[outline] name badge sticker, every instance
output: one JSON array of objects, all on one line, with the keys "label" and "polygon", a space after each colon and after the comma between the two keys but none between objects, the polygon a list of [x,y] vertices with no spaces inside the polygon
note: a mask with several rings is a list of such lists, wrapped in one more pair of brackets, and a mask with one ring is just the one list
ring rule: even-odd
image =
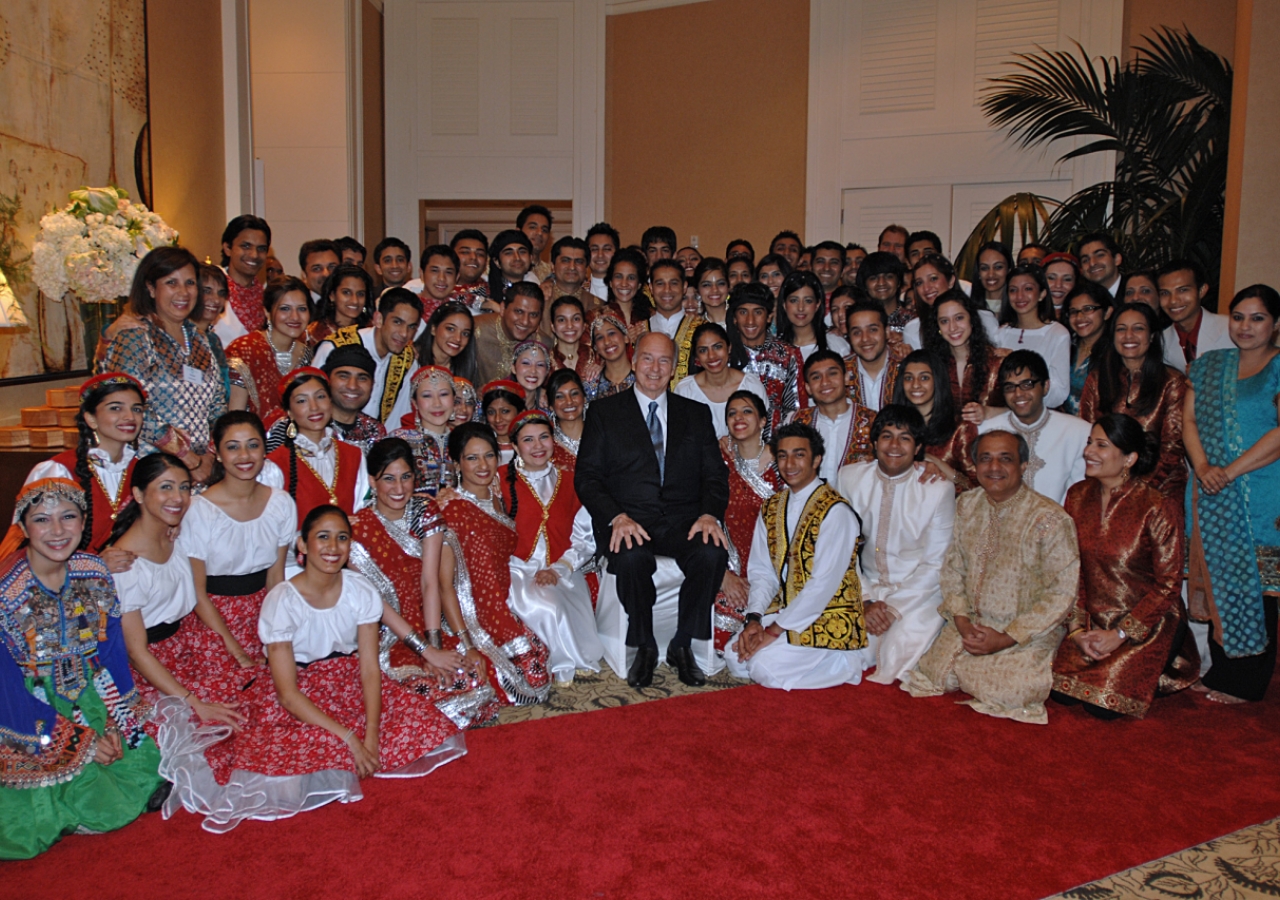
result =
[{"label": "name badge sticker", "polygon": [[204,382],[204,371],[189,365],[183,365],[183,378],[185,382],[195,385],[202,385]]}]

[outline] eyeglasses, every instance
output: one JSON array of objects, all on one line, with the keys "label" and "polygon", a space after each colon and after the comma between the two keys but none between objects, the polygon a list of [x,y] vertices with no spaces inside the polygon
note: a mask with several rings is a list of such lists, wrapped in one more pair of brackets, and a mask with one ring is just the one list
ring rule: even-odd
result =
[{"label": "eyeglasses", "polygon": [[1043,379],[1028,379],[1017,383],[1009,382],[1002,384],[1002,391],[1006,396],[1017,392],[1031,391],[1036,385],[1043,383]]},{"label": "eyeglasses", "polygon": [[1068,317],[1076,317],[1084,315],[1090,315],[1104,309],[1099,305],[1086,305],[1081,307],[1070,309],[1068,313]]}]

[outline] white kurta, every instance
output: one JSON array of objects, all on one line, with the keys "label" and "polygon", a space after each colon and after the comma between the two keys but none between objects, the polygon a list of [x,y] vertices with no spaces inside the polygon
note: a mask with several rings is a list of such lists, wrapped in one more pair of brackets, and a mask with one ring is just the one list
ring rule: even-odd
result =
[{"label": "white kurta", "polygon": [[[549,560],[545,530],[540,534],[530,559],[526,560],[514,555],[510,558],[511,586],[508,604],[512,612],[542,639],[549,649],[548,665],[556,679],[563,683],[571,682],[576,669],[598,672],[604,649],[599,638],[589,590],[583,569],[596,553],[590,513],[582,506],[575,516],[569,549],[557,560]],[[522,470],[545,504],[554,496],[556,477],[567,477],[550,465],[539,472]],[[541,569],[552,569],[560,579],[553,585],[538,585],[534,578]]]},{"label": "white kurta", "polygon": [[1022,434],[1029,444],[1030,458],[1023,480],[1028,487],[1060,505],[1064,503],[1068,487],[1086,477],[1083,453],[1093,425],[1075,416],[1045,409],[1040,419],[1031,426],[1024,426],[1011,411],[987,420],[979,427],[979,435],[994,430],[1003,430]]},{"label": "white kurta", "polygon": [[834,486],[835,479],[844,457],[844,452],[849,440],[849,431],[852,421],[853,405],[852,401],[846,401],[848,405],[845,411],[834,419],[829,418],[819,408],[812,417],[811,424],[822,438],[824,443],[824,453],[819,471],[819,477]]},{"label": "white kurta", "polygon": [[[91,468],[101,480],[105,491],[110,497],[115,498],[120,488],[120,484],[129,465],[136,456],[136,452],[132,446],[125,444],[122,450],[121,459],[117,462],[112,462],[106,452],[98,447],[92,447],[86,452]],[[24,484],[47,478],[62,478],[79,483],[76,475],[64,465],[51,459],[36,464],[26,477]],[[124,496],[121,501],[128,501],[130,497]]]},{"label": "white kurta", "polygon": [[917,466],[893,479],[883,474],[876,462],[862,462],[842,467],[836,485],[861,519],[868,540],[861,553],[862,589],[863,602],[884,602],[895,617],[895,623],[879,637],[868,633],[868,651],[875,658],[876,670],[867,680],[891,685],[912,669],[933,641],[945,621],[937,611],[942,599],[940,581],[941,564],[952,537],[955,513],[955,491],[947,481],[921,483]]},{"label": "white kurta", "polygon": [[[848,356],[853,350],[845,338],[829,330],[825,336],[828,350],[834,351],[843,357]],[[818,348],[817,343],[796,346],[805,362]]]},{"label": "white kurta", "polygon": [[[846,683],[859,684],[863,670],[871,664],[873,657],[867,650],[826,650],[789,644],[784,634],[743,663],[736,654],[737,639],[725,647],[725,657],[730,673],[739,678],[748,678],[764,686],[786,690],[826,688]],[[860,532],[857,519],[849,508],[839,503],[828,512],[815,543],[811,574],[804,587],[781,612],[764,616],[762,624],[766,626],[775,623],[789,631],[804,631],[821,615],[836,592],[846,572]],[[781,585],[772,563],[766,527],[762,517],[757,517],[747,575],[750,586],[747,612],[764,614]],[[789,497],[786,506],[787,534],[793,533],[806,503],[820,482],[816,478],[810,485]]]},{"label": "white kurta", "polygon": [[1047,408],[1055,409],[1067,400],[1070,393],[1070,332],[1059,323],[1053,322],[1036,329],[1024,329],[1013,326],[1001,326],[996,341],[997,346],[1013,351],[1025,349],[1038,353],[1044,360],[1049,370],[1050,382],[1044,401]]},{"label": "white kurta", "polygon": [[[1211,350],[1235,348],[1228,330],[1229,317],[1202,309],[1202,316],[1196,341],[1196,354],[1198,358]],[[1171,324],[1163,332],[1164,362],[1186,375],[1188,366],[1177,335],[1176,326]]]}]

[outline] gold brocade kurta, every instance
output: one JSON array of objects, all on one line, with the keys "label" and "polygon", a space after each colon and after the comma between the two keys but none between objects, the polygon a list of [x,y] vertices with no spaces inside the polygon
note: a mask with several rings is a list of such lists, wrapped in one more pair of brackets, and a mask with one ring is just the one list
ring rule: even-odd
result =
[{"label": "gold brocade kurta", "polygon": [[[1185,494],[1188,477],[1183,438],[1183,406],[1189,382],[1186,376],[1166,365],[1166,381],[1154,407],[1144,415],[1140,415],[1124,400],[1118,401],[1110,412],[1127,414],[1141,424],[1144,430],[1155,435],[1159,441],[1159,455],[1155,469],[1143,478],[1165,497],[1174,501],[1180,511]],[[1079,417],[1094,424],[1106,411],[1100,408],[1098,383],[1099,373],[1095,370],[1088,375],[1080,399]],[[1126,371],[1122,377],[1132,399],[1136,399],[1138,387],[1132,384]],[[1179,511],[1178,523],[1183,520]]]},{"label": "gold brocade kurta", "polygon": [[[1047,725],[1044,703],[1052,687],[1052,660],[1065,631],[1062,624],[1076,602],[1079,572],[1079,556],[1074,523],[1061,507],[1023,485],[1013,497],[997,505],[979,488],[958,498],[954,536],[941,568],[942,601],[940,612],[947,621],[933,645],[903,681],[902,688],[918,698],[961,690],[973,696],[967,703],[984,714]],[[965,651],[953,619],[958,615],[1006,634],[1017,643],[990,655],[974,656]]]},{"label": "gold brocade kurta", "polygon": [[1054,661],[1054,689],[1100,707],[1139,717],[1144,715],[1158,689],[1164,694],[1188,687],[1198,677],[1199,659],[1192,639],[1173,647],[1186,616],[1180,594],[1186,546],[1179,510],[1154,487],[1134,478],[1117,489],[1104,515],[1102,508],[1103,486],[1091,477],[1069,488],[1064,507],[1076,523],[1081,559],[1081,576],[1077,602],[1068,621],[1068,631],[1122,628],[1129,638],[1104,660],[1090,660],[1070,639],[1063,642]]}]

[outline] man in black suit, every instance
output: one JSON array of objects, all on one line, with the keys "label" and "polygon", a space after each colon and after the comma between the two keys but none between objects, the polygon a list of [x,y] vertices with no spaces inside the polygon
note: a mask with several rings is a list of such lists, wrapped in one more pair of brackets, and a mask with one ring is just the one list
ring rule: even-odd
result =
[{"label": "man in black suit", "polygon": [[616,576],[620,600],[629,618],[627,644],[638,649],[628,674],[628,684],[637,688],[649,686],[659,657],[651,619],[657,593],[653,581],[657,554],[674,558],[684,575],[679,597],[678,628],[665,656],[684,683],[696,686],[706,681],[693,656],[691,640],[711,638],[711,609],[728,563],[721,521],[729,500],[728,473],[716,440],[709,407],[667,391],[677,355],[674,343],[665,334],[650,332],[637,341],[634,354],[635,388],[592,403],[587,412],[576,468],[575,485],[579,498],[592,516],[597,546],[606,549],[609,571]]}]

